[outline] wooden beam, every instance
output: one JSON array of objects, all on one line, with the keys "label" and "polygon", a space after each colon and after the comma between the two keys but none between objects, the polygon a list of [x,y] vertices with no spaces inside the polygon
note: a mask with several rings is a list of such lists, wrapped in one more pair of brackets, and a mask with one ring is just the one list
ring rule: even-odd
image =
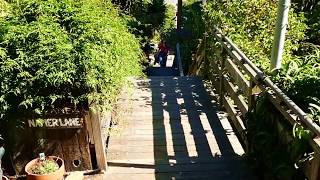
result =
[{"label": "wooden beam", "polygon": [[259,79],[258,78],[258,76],[256,72],[247,64],[243,61],[242,60],[241,56],[234,50],[231,49],[231,46],[227,45],[227,43],[225,42],[222,44],[227,51],[228,51],[228,55],[231,57],[232,57],[233,62],[235,62],[241,69],[245,71],[247,75],[248,75],[255,80]]},{"label": "wooden beam", "polygon": [[100,169],[104,171],[108,170],[107,169],[106,149],[106,142],[104,136],[103,138],[102,125],[102,120],[101,113],[97,112],[92,112],[94,111],[90,110],[90,116],[91,124],[93,131],[94,143],[96,154],[97,164]]},{"label": "wooden beam", "polygon": [[248,144],[246,134],[246,128],[242,120],[237,113],[233,106],[233,103],[229,101],[225,96],[223,99],[223,104],[226,110],[232,121],[232,123],[235,127],[237,131],[240,135],[242,137],[240,137],[243,143],[244,142],[246,146],[245,150],[246,149],[247,151]]},{"label": "wooden beam", "polygon": [[85,127],[87,131],[89,137],[88,141],[89,139],[89,143],[93,144],[94,140],[93,131],[91,124],[92,125],[90,118],[90,114],[89,113],[85,115],[84,119],[85,123]]},{"label": "wooden beam", "polygon": [[223,84],[224,78],[223,79],[224,73],[224,69],[226,61],[228,57],[226,51],[223,49],[222,48],[221,57],[222,57],[220,62],[221,66],[221,70],[219,72],[219,78],[220,82],[219,87],[219,106],[221,110],[223,106],[223,100],[225,92]]},{"label": "wooden beam", "polygon": [[320,176],[319,172],[320,170],[320,155],[318,153],[314,153],[313,157],[309,159],[308,159],[302,164],[302,168],[307,178],[307,179],[312,180],[319,180]]},{"label": "wooden beam", "polygon": [[229,94],[232,99],[233,99],[240,111],[241,111],[242,115],[245,115],[248,111],[248,106],[244,100],[242,96],[237,94],[235,86],[229,81],[228,82],[226,76],[223,76],[224,80],[224,85],[225,89]]},{"label": "wooden beam", "polygon": [[276,97],[268,93],[267,96],[270,101],[278,110],[285,118],[286,119],[292,124],[290,125],[293,125],[297,123],[299,123],[301,122],[297,121],[297,116],[295,114],[288,112],[287,108],[284,108],[286,107],[280,105],[279,101],[277,101]]},{"label": "wooden beam", "polygon": [[225,69],[229,72],[230,76],[235,82],[238,87],[239,85],[240,90],[247,96],[252,94],[249,94],[249,89],[250,85],[249,81],[245,79],[244,75],[242,73],[234,63],[228,58],[225,63]]}]

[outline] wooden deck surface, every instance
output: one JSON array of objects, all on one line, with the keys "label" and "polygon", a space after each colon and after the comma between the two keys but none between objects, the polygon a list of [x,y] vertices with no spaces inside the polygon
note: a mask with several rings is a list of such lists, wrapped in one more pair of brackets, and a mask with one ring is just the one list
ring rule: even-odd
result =
[{"label": "wooden deck surface", "polygon": [[217,111],[214,104],[215,103],[204,87],[200,79],[193,77],[153,77],[146,79],[134,80],[135,87],[132,96],[126,96],[121,100],[120,105],[124,108],[131,108],[124,117],[126,122],[123,130],[120,134],[111,136],[107,150],[108,168],[107,175],[100,179],[117,180],[150,180],[183,179],[246,180],[253,179],[243,158],[244,151],[227,119],[225,114]]}]

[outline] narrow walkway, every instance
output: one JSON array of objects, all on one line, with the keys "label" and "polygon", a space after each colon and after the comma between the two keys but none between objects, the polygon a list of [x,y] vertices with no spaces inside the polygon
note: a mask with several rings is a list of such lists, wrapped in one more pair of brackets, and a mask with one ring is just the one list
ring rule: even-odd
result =
[{"label": "narrow walkway", "polygon": [[117,136],[111,136],[107,155],[108,163],[107,180],[150,180],[183,179],[246,180],[253,179],[250,175],[248,168],[242,157],[244,151],[224,114],[217,111],[211,98],[203,85],[203,81],[195,77],[184,77],[160,76],[147,79],[142,79],[134,80],[135,87],[132,97],[123,97],[122,102],[125,109],[130,104],[131,110],[129,114],[125,115],[127,122],[123,132]]},{"label": "narrow walkway", "polygon": [[[168,55],[167,61],[166,63],[166,67],[159,67],[161,66],[157,63],[156,65],[152,65],[154,64],[154,58],[151,62],[151,66],[147,68],[147,75],[150,76],[179,76],[179,71],[178,69],[173,67],[174,65],[174,60],[175,56],[173,55]],[[151,55],[152,58],[155,55]]]}]

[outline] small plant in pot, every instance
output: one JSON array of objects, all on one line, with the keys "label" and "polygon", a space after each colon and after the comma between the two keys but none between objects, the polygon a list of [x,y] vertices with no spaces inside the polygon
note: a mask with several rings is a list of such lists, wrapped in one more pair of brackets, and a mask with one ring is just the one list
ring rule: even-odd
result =
[{"label": "small plant in pot", "polygon": [[65,171],[64,161],[60,158],[55,156],[51,156],[45,157],[44,153],[40,153],[39,158],[37,158],[31,161],[26,165],[25,170],[27,174],[27,180],[62,180],[64,175]]}]

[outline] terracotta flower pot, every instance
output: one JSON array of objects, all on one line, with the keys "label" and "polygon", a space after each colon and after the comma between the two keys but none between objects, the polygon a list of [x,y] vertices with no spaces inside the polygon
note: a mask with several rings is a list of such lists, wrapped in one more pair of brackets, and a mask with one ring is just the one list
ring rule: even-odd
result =
[{"label": "terracotta flower pot", "polygon": [[65,167],[64,162],[61,158],[54,156],[49,156],[49,158],[51,158],[55,160],[58,164],[59,165],[59,169],[57,171],[47,174],[42,175],[36,174],[32,174],[34,173],[30,172],[31,167],[32,167],[36,164],[39,159],[40,158],[35,159],[31,161],[25,166],[25,170],[27,174],[27,180],[63,180],[63,178],[65,171]]}]

